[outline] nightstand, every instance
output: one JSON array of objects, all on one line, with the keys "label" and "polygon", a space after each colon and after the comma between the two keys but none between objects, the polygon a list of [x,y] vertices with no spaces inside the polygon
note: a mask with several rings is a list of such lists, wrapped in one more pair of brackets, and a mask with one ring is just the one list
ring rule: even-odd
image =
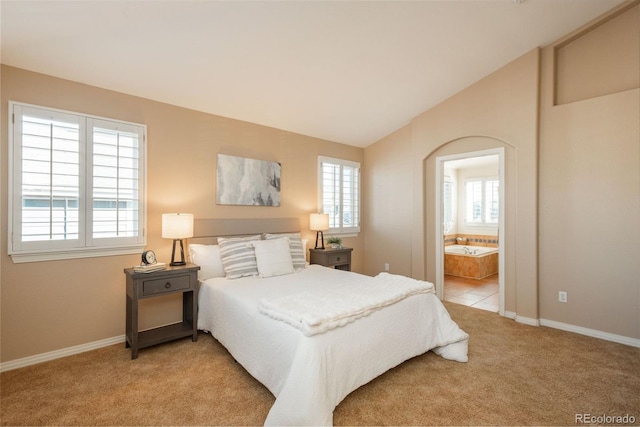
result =
[{"label": "nightstand", "polygon": [[[126,279],[126,347],[131,347],[131,358],[136,360],[139,349],[184,337],[191,336],[193,342],[197,341],[197,320],[198,286],[197,271],[201,268],[193,264],[186,264],[185,266],[167,267],[166,269],[152,272],[136,272],[131,268],[125,269]],[[183,322],[144,331],[138,331],[138,302],[142,299],[151,298],[176,293],[183,293]]]},{"label": "nightstand", "polygon": [[334,249],[330,248],[324,249],[310,249],[310,264],[317,264],[332,268],[348,271],[351,271],[351,256],[352,248],[343,247],[343,248]]}]

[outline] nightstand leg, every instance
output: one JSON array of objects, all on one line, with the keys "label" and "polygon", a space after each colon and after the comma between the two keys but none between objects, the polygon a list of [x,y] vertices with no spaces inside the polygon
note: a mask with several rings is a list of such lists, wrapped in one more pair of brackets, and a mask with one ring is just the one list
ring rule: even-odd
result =
[{"label": "nightstand leg", "polygon": [[132,352],[131,359],[136,359],[138,351],[138,302],[134,299],[127,296],[127,304],[126,309],[127,313],[126,324],[126,347],[130,347]]},{"label": "nightstand leg", "polygon": [[196,324],[197,320],[197,299],[194,292],[193,291],[189,292],[183,292],[183,317],[184,321],[191,325],[193,330],[192,337],[192,341],[195,342],[197,341],[197,328]]}]

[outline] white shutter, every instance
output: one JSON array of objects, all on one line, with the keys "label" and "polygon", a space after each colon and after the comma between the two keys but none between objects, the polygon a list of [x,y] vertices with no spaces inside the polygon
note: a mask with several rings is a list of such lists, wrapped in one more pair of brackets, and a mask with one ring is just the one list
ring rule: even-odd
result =
[{"label": "white shutter", "polygon": [[319,203],[322,212],[329,215],[330,233],[356,233],[360,231],[360,165],[355,162],[324,157],[319,157]]},{"label": "white shutter", "polygon": [[499,180],[486,180],[485,183],[485,196],[484,201],[485,213],[484,222],[492,224],[498,224],[499,216]]},{"label": "white shutter", "polygon": [[485,177],[479,178],[469,179],[465,181],[466,212],[465,219],[466,223],[470,225],[483,226],[497,226],[499,219],[499,180],[494,177]]},{"label": "white shutter", "polygon": [[342,223],[342,228],[350,228],[359,227],[359,180],[359,167],[346,166],[342,166],[343,190],[343,200],[342,204],[343,208]]},{"label": "white shutter", "polygon": [[453,188],[454,186],[452,181],[445,180],[443,184],[443,230],[446,235],[451,232],[453,228],[454,223],[454,219]]},{"label": "white shutter", "polygon": [[142,183],[141,177],[142,169],[140,151],[143,135],[140,127],[90,118],[88,127],[91,131],[91,161],[90,188],[91,194],[90,213],[92,228],[89,234],[93,245],[107,244],[109,239],[116,239],[120,242],[128,241],[135,243],[142,234],[140,217],[143,210],[141,205]]},{"label": "white shutter", "polygon": [[9,154],[10,158],[9,241],[8,250],[14,262],[22,262],[134,253],[144,248],[145,198],[144,125],[91,117],[81,114],[10,102],[11,116]]},{"label": "white shutter", "polygon": [[340,188],[341,174],[340,165],[323,161],[325,162],[321,162],[321,184],[322,194],[321,198],[322,212],[329,215],[329,224],[330,228],[335,228],[340,227],[341,223],[340,219],[341,213],[341,195]]},{"label": "white shutter", "polygon": [[13,248],[18,250],[41,249],[52,247],[74,247],[81,245],[82,233],[80,223],[82,212],[82,183],[81,171],[84,166],[84,125],[76,116],[21,106],[17,106],[13,110],[14,131],[12,173],[13,196],[11,209],[13,234],[12,238]]},{"label": "white shutter", "polygon": [[482,207],[483,203],[482,190],[483,190],[482,181],[466,181],[466,222],[470,224],[482,224],[482,214],[483,210]]}]

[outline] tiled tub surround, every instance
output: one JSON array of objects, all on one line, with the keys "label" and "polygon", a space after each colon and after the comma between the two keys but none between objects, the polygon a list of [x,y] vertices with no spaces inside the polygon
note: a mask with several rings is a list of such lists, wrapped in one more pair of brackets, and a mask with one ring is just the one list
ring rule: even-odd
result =
[{"label": "tiled tub surround", "polygon": [[444,236],[444,242],[445,246],[458,244],[467,245],[479,246],[486,247],[493,247],[497,248],[499,243],[498,236],[492,235],[482,235],[460,234],[449,234]]},{"label": "tiled tub surround", "polygon": [[[481,279],[489,276],[498,273],[498,252],[497,248],[484,247],[467,245],[449,245],[445,247],[445,274],[461,277],[475,279]],[[466,253],[463,248],[467,248],[470,253]]]}]

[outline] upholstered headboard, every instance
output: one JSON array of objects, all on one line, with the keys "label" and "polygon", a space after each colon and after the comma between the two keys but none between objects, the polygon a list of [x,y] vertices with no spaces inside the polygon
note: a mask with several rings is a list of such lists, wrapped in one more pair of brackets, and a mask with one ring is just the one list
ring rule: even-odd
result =
[{"label": "upholstered headboard", "polygon": [[266,218],[264,219],[194,219],[194,237],[189,239],[189,242],[197,243],[210,244],[217,243],[217,237],[236,236],[248,235],[264,233],[285,233],[300,232],[300,218]]}]

